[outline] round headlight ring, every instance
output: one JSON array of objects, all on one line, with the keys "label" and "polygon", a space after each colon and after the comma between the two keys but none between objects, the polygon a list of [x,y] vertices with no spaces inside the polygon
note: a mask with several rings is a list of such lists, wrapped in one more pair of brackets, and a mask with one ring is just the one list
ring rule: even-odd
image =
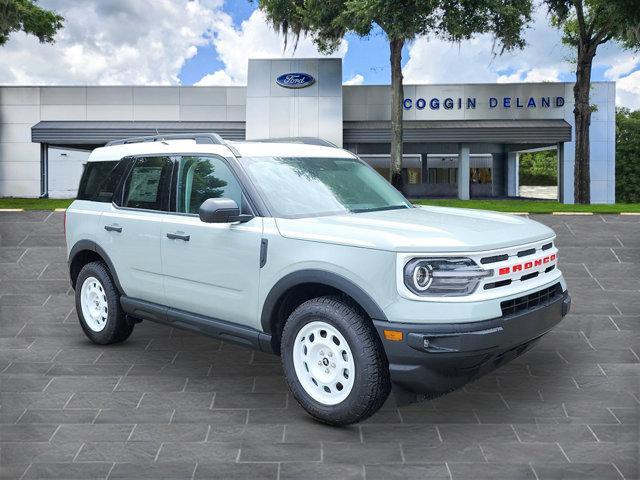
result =
[{"label": "round headlight ring", "polygon": [[430,286],[432,282],[433,278],[431,274],[431,267],[427,264],[419,263],[414,266],[412,276],[413,284],[416,289],[420,291],[426,291]]}]

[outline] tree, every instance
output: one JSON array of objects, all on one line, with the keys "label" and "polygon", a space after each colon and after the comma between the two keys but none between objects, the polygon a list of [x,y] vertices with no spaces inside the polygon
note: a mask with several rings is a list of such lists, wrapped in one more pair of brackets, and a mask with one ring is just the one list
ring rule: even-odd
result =
[{"label": "tree", "polygon": [[574,202],[579,203],[590,203],[590,170],[589,129],[592,110],[589,99],[592,65],[599,46],[610,41],[616,41],[624,47],[637,50],[640,46],[640,6],[637,0],[544,0],[551,14],[553,23],[563,30],[563,42],[576,50],[576,82],[574,86],[575,150],[574,183]]},{"label": "tree", "polygon": [[403,104],[403,76],[401,66],[403,47],[418,36],[430,35],[454,42],[460,42],[477,34],[491,32],[494,36],[494,52],[501,53],[506,50],[524,47],[521,31],[531,18],[531,0],[297,0],[259,0],[259,5],[275,28],[284,34],[286,47],[287,35],[293,34],[296,44],[301,34],[309,34],[322,53],[329,53],[335,50],[346,33],[352,32],[360,36],[369,36],[378,25],[389,40],[390,53],[392,98],[391,123],[392,132],[390,181],[397,189],[403,190],[402,168]]},{"label": "tree", "polygon": [[53,11],[47,10],[38,6],[36,0],[0,0],[0,46],[6,44],[11,34],[17,31],[22,31],[28,34],[36,36],[41,43],[53,43],[55,34],[63,25],[64,18]]},{"label": "tree", "polygon": [[640,203],[640,110],[631,112],[628,108],[618,108],[616,114],[616,201],[626,203]]}]

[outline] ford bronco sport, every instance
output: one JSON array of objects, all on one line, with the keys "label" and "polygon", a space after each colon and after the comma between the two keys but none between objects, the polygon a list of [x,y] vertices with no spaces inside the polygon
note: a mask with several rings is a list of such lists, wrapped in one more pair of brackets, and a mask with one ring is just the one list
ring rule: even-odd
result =
[{"label": "ford bronco sport", "polygon": [[526,218],[484,211],[414,206],[369,166],[347,151],[317,142],[226,142],[214,134],[179,134],[119,140],[92,151],[81,179],[78,196],[66,212],[66,233],[70,277],[81,327],[92,342],[105,345],[127,340],[137,322],[145,319],[281,355],[284,375],[294,397],[315,419],[340,426],[360,421],[377,412],[393,388],[402,403],[451,391],[527,351],[569,311],[570,299],[559,266],[554,231]]}]

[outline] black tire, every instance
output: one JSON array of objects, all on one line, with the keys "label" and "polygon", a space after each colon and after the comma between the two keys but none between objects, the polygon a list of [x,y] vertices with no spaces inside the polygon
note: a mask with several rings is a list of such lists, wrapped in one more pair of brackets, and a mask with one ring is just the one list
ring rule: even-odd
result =
[{"label": "black tire", "polygon": [[[321,422],[333,425],[346,425],[363,421],[379,410],[389,395],[391,386],[388,363],[382,343],[371,322],[355,307],[337,297],[320,297],[303,302],[287,319],[282,335],[281,348],[281,358],[286,380],[293,395],[300,405],[312,416]],[[296,373],[293,358],[293,345],[299,331],[307,324],[314,321],[322,321],[328,323],[337,329],[346,340],[352,353],[355,366],[354,384],[348,396],[337,405],[326,405],[314,399],[301,384]]]},{"label": "black tire", "polygon": [[[134,326],[133,323],[128,321],[120,305],[120,295],[106,265],[99,261],[95,261],[87,264],[82,268],[77,278],[75,290],[75,299],[76,309],[80,324],[86,336],[93,342],[97,344],[104,345],[112,344],[121,342],[125,340],[131,335]],[[87,321],[84,317],[81,302],[81,293],[82,287],[86,279],[92,277],[99,281],[106,297],[108,309],[106,323],[101,331],[96,331],[89,327]]]}]

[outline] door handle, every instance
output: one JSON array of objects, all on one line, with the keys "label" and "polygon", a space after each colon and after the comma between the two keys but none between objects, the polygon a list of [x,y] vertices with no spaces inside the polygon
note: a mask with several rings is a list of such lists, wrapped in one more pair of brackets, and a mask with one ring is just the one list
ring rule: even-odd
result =
[{"label": "door handle", "polygon": [[121,233],[122,231],[122,227],[113,225],[105,225],[104,228],[107,231]]},{"label": "door handle", "polygon": [[190,235],[185,234],[173,233],[168,233],[166,234],[167,238],[174,240],[178,240],[189,241],[190,239]]}]

